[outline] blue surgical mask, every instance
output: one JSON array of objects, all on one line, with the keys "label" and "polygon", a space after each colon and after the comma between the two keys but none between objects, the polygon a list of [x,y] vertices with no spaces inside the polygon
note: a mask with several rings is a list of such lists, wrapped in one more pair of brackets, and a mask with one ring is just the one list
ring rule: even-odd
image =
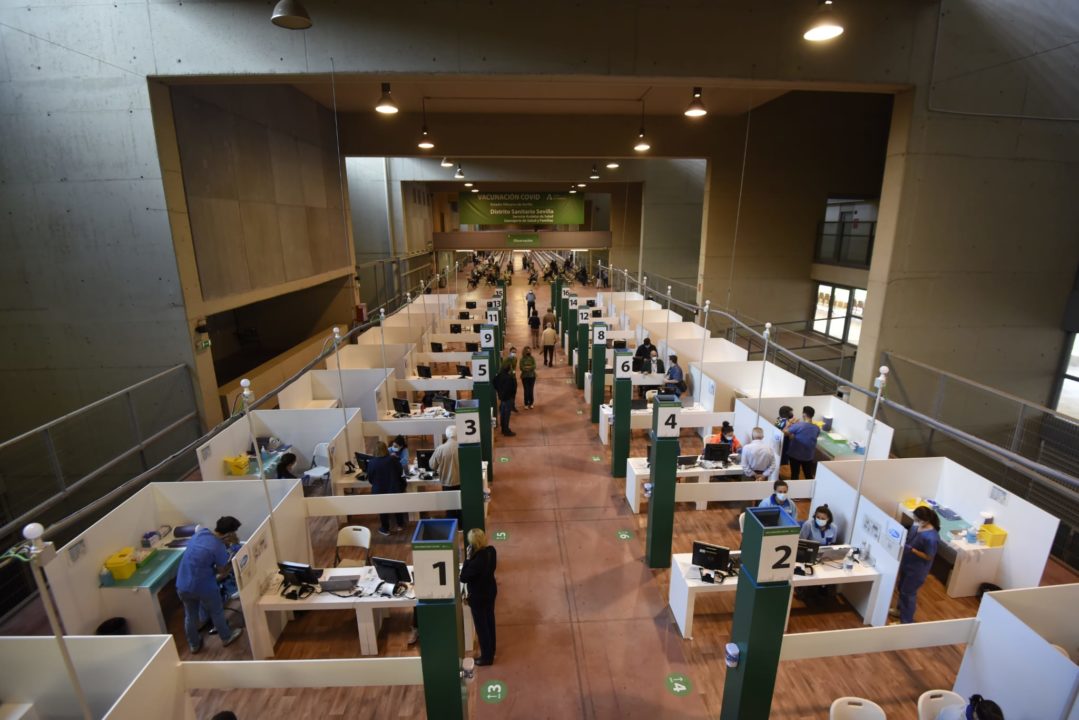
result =
[{"label": "blue surgical mask", "polygon": [[823,528],[827,525],[827,520],[825,519],[817,518],[816,517],[815,522],[818,527]]},{"label": "blue surgical mask", "polygon": [[787,498],[787,493],[777,492],[775,495],[776,499],[781,502],[785,501]]}]

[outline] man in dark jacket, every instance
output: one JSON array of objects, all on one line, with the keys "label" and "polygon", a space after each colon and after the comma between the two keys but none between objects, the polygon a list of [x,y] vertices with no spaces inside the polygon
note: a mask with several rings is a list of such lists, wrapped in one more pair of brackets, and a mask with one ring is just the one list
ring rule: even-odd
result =
[{"label": "man in dark jacket", "polygon": [[494,380],[494,387],[499,399],[499,413],[502,435],[511,437],[517,435],[510,428],[510,419],[517,390],[517,381],[515,375],[507,364],[502,364],[499,371]]},{"label": "man in dark jacket", "polygon": [[[372,494],[391,494],[403,491],[402,472],[399,460],[389,454],[386,444],[380,441],[376,446],[373,456],[366,460],[366,478],[370,482]],[[380,518],[380,524],[379,533],[384,536],[390,535],[390,525],[391,513],[381,513]],[[406,513],[395,513],[396,532],[402,531],[407,520]]]}]

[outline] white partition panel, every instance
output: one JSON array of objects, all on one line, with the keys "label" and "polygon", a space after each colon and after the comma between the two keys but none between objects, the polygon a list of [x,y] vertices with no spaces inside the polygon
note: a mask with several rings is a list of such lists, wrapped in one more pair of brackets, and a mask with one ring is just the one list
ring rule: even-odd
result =
[{"label": "white partition panel", "polygon": [[[657,344],[660,356],[665,359],[672,353],[678,356],[681,364],[686,365],[692,360],[698,360],[702,343],[709,333],[705,328],[693,322],[687,322],[680,319],[676,322],[672,317],[670,325],[657,330],[661,337]],[[692,357],[688,357],[683,353],[678,351],[675,342],[691,340],[697,344],[697,350]]]},{"label": "white partition panel", "polygon": [[[92,713],[97,718],[135,718],[135,714],[127,711],[130,703],[120,701],[127,695],[154,698],[151,713],[149,704],[142,707],[140,716],[176,720],[193,717],[190,706],[178,685],[178,658],[171,636],[154,635],[148,636],[67,637],[68,648]],[[0,696],[5,702],[32,703],[41,720],[82,718],[81,708],[69,682],[56,640],[51,637],[8,637],[0,639],[0,664],[5,669],[0,675]],[[153,670],[144,683],[138,679],[149,666]],[[168,667],[168,677],[160,671]],[[115,705],[118,713],[110,714]]]},{"label": "white partition panel", "polygon": [[969,522],[976,524],[980,522],[980,512],[990,512],[994,517],[995,523],[1008,532],[1002,555],[997,584],[1006,589],[1032,587],[1039,585],[1060,520],[1025,500],[998,487],[986,479],[954,462],[946,461],[943,466],[939,487],[935,498],[941,505],[953,509]]},{"label": "white partition panel", "polygon": [[864,548],[881,577],[876,594],[871,594],[865,586],[858,585],[844,586],[844,594],[852,604],[869,623],[876,626],[886,626],[889,606],[895,587],[900,558],[906,531],[895,518],[893,511],[885,511],[864,498],[859,504],[850,538],[850,544],[856,547]]},{"label": "white partition panel", "polygon": [[1079,660],[1079,622],[1076,622],[1075,611],[1079,606],[1079,584],[1061,585],[1002,591],[991,594],[995,599],[1048,642],[1060,646],[1067,650],[1073,659]]},{"label": "white partition panel", "polygon": [[856,493],[854,487],[835,473],[833,467],[837,463],[820,463],[816,474],[814,490],[810,505],[810,512],[820,505],[827,504],[832,512],[838,530],[837,541],[842,544],[849,544],[852,536],[853,516]]},{"label": "white partition panel", "polygon": [[799,396],[804,394],[805,380],[769,362],[761,361],[736,362],[704,363],[691,375],[698,376],[703,372],[704,378],[709,378],[715,382],[714,407],[708,409],[726,410],[733,409],[733,402],[736,398],[743,397],[756,398],[761,388],[762,365],[764,376],[762,397],[774,397]]},{"label": "white partition panel", "polygon": [[[210,482],[152,483],[148,485],[155,504],[159,524],[177,525],[193,523],[212,528],[220,516],[229,515],[237,518],[242,524],[238,537],[244,541],[269,514],[262,482],[258,480],[238,480],[229,483]],[[284,499],[292,487],[299,484],[298,480],[268,479],[267,484],[271,501],[276,505]]]},{"label": "white partition panel", "polygon": [[[1005,717],[1032,720],[1067,718],[1074,710],[1075,695],[1079,682],[1079,666],[1060,654],[1041,636],[997,600],[997,593],[988,593],[983,597],[978,613],[979,626],[973,640],[967,646],[953,690],[966,698],[977,692],[999,704]],[[1074,601],[1070,607],[1074,613]]]},{"label": "white partition panel", "polygon": [[291,409],[306,408],[310,402],[316,399],[314,392],[311,381],[312,375],[310,371],[302,375],[279,392],[277,397],[279,407],[283,409]]},{"label": "white partition panel", "polygon": [[703,361],[708,362],[742,362],[747,360],[748,354],[747,350],[722,338],[682,338],[669,338],[667,344],[668,350],[678,355],[683,364],[687,366],[701,361],[703,351]]},{"label": "white partition panel", "polygon": [[380,345],[384,343],[388,346],[392,344],[415,344],[420,342],[426,330],[423,326],[419,325],[411,327],[387,326],[383,328],[376,326],[364,331],[357,339],[357,345],[361,346],[370,345]]},{"label": "white partition panel", "polygon": [[194,706],[181,674],[177,672],[180,662],[175,643],[170,636],[156,636],[161,638],[163,643],[138,676],[108,713],[103,720],[144,720],[148,714],[148,708],[153,708],[152,717],[164,720],[195,720]]},{"label": "white partition panel", "polygon": [[[785,405],[793,408],[796,417],[800,417],[803,406],[812,406],[815,411],[815,420],[821,421],[828,416],[833,419],[832,430],[850,441],[855,441],[864,446],[868,439],[868,424],[871,416],[833,395],[820,395],[816,396],[783,396],[762,398],[759,403],[762,417],[767,417],[771,423],[777,418],[779,408]],[[894,432],[891,427],[878,420],[867,454],[870,459],[885,459],[889,457]],[[745,403],[754,409],[759,405],[756,397],[745,398]],[[853,459],[850,455],[841,459]]]},{"label": "white partition panel", "polygon": [[[867,461],[862,490],[863,495],[879,507],[893,512],[899,503],[911,497],[933,498],[937,495],[944,466],[948,462],[945,458],[930,457]],[[853,488],[857,486],[861,462],[825,462],[818,465],[818,476],[823,468],[839,477]]]},{"label": "white partition panel", "polygon": [[380,367],[371,369],[352,369],[342,370],[339,377],[337,370],[314,370],[309,373],[316,399],[339,399],[345,407],[361,409],[363,417],[370,418],[378,417],[379,409],[385,405],[383,396],[387,391],[387,370]]},{"label": "white partition panel", "polygon": [[342,369],[352,369],[390,368],[397,377],[406,377],[408,373],[407,355],[415,346],[410,342],[392,343],[388,332],[385,347],[381,344],[377,328],[371,328],[359,337],[360,344],[342,346],[337,355],[329,355],[326,359],[327,369],[333,370],[337,369],[338,355]]}]

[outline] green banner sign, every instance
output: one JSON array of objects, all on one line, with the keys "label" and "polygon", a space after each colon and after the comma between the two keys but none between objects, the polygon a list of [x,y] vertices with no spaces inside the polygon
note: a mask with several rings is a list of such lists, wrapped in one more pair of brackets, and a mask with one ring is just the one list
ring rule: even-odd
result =
[{"label": "green banner sign", "polygon": [[530,224],[553,224],[580,225],[584,223],[584,198],[579,194],[540,192],[475,192],[458,193],[459,223],[470,225],[498,225],[519,223]]},{"label": "green banner sign", "polygon": [[510,246],[540,246],[540,237],[538,233],[507,233],[507,244]]}]

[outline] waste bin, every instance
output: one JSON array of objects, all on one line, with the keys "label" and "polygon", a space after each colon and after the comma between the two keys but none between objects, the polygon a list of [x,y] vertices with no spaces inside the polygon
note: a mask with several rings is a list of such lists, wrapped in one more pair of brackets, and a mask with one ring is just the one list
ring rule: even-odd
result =
[{"label": "waste bin", "polygon": [[129,635],[128,621],[124,617],[113,617],[101,623],[97,628],[95,634],[100,636],[119,635]]}]

